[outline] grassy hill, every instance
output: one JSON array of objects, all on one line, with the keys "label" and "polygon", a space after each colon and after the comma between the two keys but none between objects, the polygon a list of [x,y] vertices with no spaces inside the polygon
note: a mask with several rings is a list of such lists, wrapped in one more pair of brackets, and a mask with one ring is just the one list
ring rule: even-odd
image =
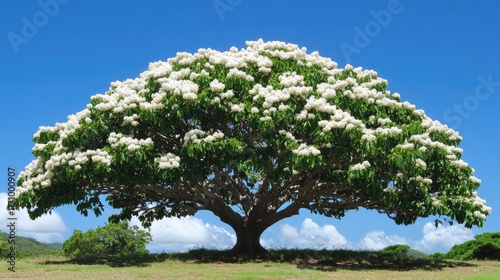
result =
[{"label": "grassy hill", "polygon": [[[17,256],[21,257],[26,256],[32,256],[53,253],[57,253],[61,252],[62,244],[60,243],[55,243],[49,244],[40,242],[33,238],[24,237],[16,236],[16,252]],[[2,241],[7,242],[8,238],[8,234],[0,231],[0,236]]]}]

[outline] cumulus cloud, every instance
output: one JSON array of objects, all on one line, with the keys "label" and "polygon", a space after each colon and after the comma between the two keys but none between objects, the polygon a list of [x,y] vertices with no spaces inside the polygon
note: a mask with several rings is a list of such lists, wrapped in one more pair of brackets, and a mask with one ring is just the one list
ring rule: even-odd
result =
[{"label": "cumulus cloud", "polygon": [[457,225],[447,226],[441,225],[436,228],[434,224],[429,222],[424,225],[423,230],[423,238],[416,243],[416,248],[425,251],[447,251],[453,246],[464,242],[470,240],[474,238],[474,234],[471,229],[467,229],[462,225]]},{"label": "cumulus cloud", "polygon": [[[30,237],[34,238],[41,242],[49,243],[58,242],[63,242],[65,239],[64,234],[68,229],[62,218],[57,211],[52,211],[52,214],[47,214],[40,217],[35,220],[31,220],[26,210],[22,209],[15,212],[16,222],[16,236]],[[5,193],[0,193],[0,209],[7,209],[8,195]],[[2,221],[2,225],[7,225],[7,219],[9,216],[7,211],[0,211],[0,221]],[[7,231],[7,227],[0,229],[3,231]]]},{"label": "cumulus cloud", "polygon": [[391,245],[400,244],[410,244],[411,242],[405,238],[397,235],[386,235],[384,231],[372,231],[367,233],[360,243],[362,249],[379,250]]},{"label": "cumulus cloud", "polygon": [[342,247],[346,247],[348,243],[347,239],[341,234],[337,230],[333,225],[328,225],[320,226],[311,219],[310,218],[306,218],[300,227],[300,229],[287,224],[282,225],[279,232],[279,238],[281,246],[295,248],[323,248],[332,249]]},{"label": "cumulus cloud", "polygon": [[[151,252],[172,251],[186,251],[190,249],[200,247],[222,249],[227,249],[233,246],[236,242],[236,236],[225,229],[208,223],[204,223],[200,218],[190,216],[179,218],[167,218],[153,222],[150,229],[153,241],[146,246]],[[134,217],[131,222],[132,225],[137,225],[142,228],[139,221]]]},{"label": "cumulus cloud", "polygon": [[448,252],[452,246],[473,239],[474,235],[471,229],[467,229],[462,225],[455,225],[449,226],[441,225],[436,228],[433,223],[429,222],[423,226],[422,231],[423,235],[421,239],[417,240],[413,240],[397,235],[386,235],[384,231],[372,231],[366,234],[361,242],[359,247],[363,249],[379,250],[388,246],[398,244],[406,244],[415,249],[430,253],[437,252]]}]

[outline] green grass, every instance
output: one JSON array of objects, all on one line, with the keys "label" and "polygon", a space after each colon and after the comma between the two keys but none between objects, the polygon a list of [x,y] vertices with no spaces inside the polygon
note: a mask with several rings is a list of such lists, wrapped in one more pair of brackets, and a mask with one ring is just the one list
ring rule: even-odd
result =
[{"label": "green grass", "polygon": [[184,253],[152,254],[126,258],[88,260],[73,260],[60,256],[54,255],[42,257],[22,258],[17,260],[15,273],[7,271],[6,261],[1,262],[0,279],[144,279],[455,279],[495,279],[500,273],[500,261],[473,261],[467,262],[445,261],[435,261],[404,256],[367,251],[331,250],[270,250],[267,258],[232,257],[223,251],[199,249]]}]

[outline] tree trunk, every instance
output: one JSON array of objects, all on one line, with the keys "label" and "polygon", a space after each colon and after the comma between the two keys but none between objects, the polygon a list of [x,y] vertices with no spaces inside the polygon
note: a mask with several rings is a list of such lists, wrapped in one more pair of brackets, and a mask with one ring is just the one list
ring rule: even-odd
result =
[{"label": "tree trunk", "polygon": [[235,255],[249,255],[253,256],[266,255],[267,251],[260,243],[260,237],[263,231],[258,229],[255,227],[249,227],[243,226],[245,227],[235,230],[237,238],[237,242],[231,250],[231,253]]}]

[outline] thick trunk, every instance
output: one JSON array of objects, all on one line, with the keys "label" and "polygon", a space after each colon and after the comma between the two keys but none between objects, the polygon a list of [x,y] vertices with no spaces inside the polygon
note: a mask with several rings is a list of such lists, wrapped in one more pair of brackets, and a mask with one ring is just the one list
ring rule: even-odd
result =
[{"label": "thick trunk", "polygon": [[237,242],[231,250],[231,253],[235,255],[253,255],[251,256],[266,255],[267,251],[260,243],[260,237],[263,231],[258,229],[255,227],[243,227],[235,231],[237,238]]},{"label": "thick trunk", "polygon": [[238,255],[244,255],[261,256],[267,254],[267,250],[260,244],[260,238],[265,229],[266,229],[277,222],[285,218],[299,214],[297,204],[292,203],[284,209],[271,215],[266,216],[262,213],[258,211],[248,217],[242,217],[239,219],[220,219],[224,222],[230,225],[236,233],[237,238],[237,242],[231,250],[231,253]]}]

